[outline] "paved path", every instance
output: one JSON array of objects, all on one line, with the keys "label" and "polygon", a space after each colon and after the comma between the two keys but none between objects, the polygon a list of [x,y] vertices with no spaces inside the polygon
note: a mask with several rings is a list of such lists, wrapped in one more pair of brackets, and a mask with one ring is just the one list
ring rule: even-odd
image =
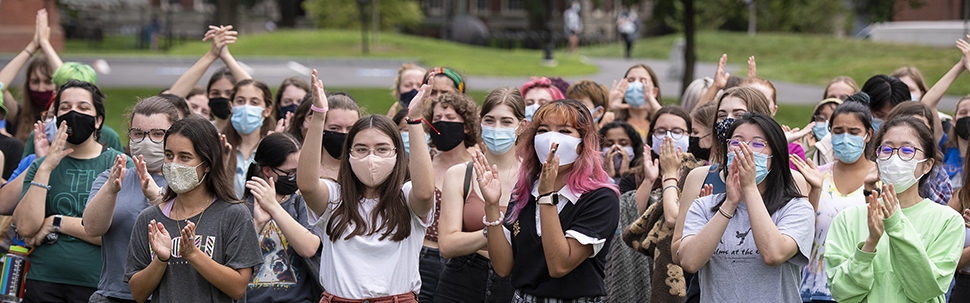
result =
[{"label": "paved path", "polygon": [[[401,64],[412,60],[388,59],[360,59],[270,58],[244,57],[239,59],[252,75],[274,87],[284,79],[291,76],[305,76],[308,80],[311,69],[315,68],[321,71],[321,77],[326,85],[340,87],[362,87],[389,88],[393,83],[394,75]],[[170,85],[196,61],[198,57],[112,57],[102,58],[91,56],[64,56],[63,61],[77,61],[91,64],[98,59],[105,59],[111,71],[106,74],[99,74],[99,85],[107,87],[164,87]],[[646,63],[655,69],[661,81],[661,91],[665,97],[678,97],[680,90],[680,78],[667,77],[671,62],[666,60],[590,58],[590,62],[600,67],[600,71],[594,75],[565,78],[571,82],[583,79],[590,79],[609,86],[613,81],[622,77],[628,67],[635,63]],[[824,87],[777,81],[773,83],[778,91],[778,98],[782,104],[814,104],[820,100]],[[479,90],[489,90],[499,86],[521,86],[528,77],[506,77],[468,76],[466,80],[468,89]],[[700,77],[713,75],[717,64],[698,62],[695,75]],[[959,96],[945,96],[939,108],[946,110],[954,109]],[[198,84],[203,85],[215,68],[210,68]],[[742,71],[738,65],[728,65],[728,72]],[[5,65],[12,57],[0,57],[0,64]],[[13,84],[21,83],[23,77],[22,72]],[[223,66],[218,60],[212,67]]]}]

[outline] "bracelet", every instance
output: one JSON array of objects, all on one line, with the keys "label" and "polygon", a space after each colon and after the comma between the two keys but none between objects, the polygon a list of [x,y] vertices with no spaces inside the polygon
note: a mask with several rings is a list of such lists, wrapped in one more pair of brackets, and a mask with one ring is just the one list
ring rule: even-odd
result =
[{"label": "bracelet", "polygon": [[423,118],[411,119],[409,118],[410,117],[406,118],[406,123],[410,125],[421,124],[424,120]]},{"label": "bracelet", "polygon": [[36,186],[47,190],[49,191],[51,188],[51,186],[46,184],[40,183],[35,181],[31,181],[30,183],[32,186]]},{"label": "bracelet", "polygon": [[673,188],[678,191],[675,192],[679,194],[679,190],[678,186],[674,185],[667,185],[669,186],[664,186],[662,189],[661,194],[665,193],[667,189]]},{"label": "bracelet", "polygon": [[22,51],[28,53],[28,55],[32,56],[33,52],[29,51],[25,48],[26,49],[22,49],[24,50]]},{"label": "bracelet", "polygon": [[166,263],[171,259],[171,255],[169,259],[165,260],[162,260],[156,253],[156,259],[157,259],[161,262]]},{"label": "bracelet", "polygon": [[678,178],[668,177],[670,178],[665,178],[661,181],[664,182],[668,182],[666,181],[672,180],[676,182],[679,182],[679,179]]},{"label": "bracelet", "polygon": [[504,212],[499,211],[501,212],[500,213],[499,219],[496,220],[491,222],[487,221],[486,216],[483,216],[482,222],[486,227],[497,226],[503,223],[504,219]]},{"label": "bracelet", "polygon": [[728,213],[722,209],[719,206],[718,211],[718,212],[729,220],[733,218],[733,215],[726,214]]},{"label": "bracelet", "polygon": [[323,113],[327,113],[329,109],[330,108],[326,107],[321,108],[311,104],[310,109],[315,112]]}]

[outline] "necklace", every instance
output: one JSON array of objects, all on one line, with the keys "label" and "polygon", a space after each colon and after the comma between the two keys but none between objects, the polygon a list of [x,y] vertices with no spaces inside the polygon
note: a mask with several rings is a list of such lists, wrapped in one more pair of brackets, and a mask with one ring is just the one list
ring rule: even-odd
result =
[{"label": "necklace", "polygon": [[[212,202],[209,202],[203,210],[199,216],[199,218],[195,224],[197,229],[204,215],[206,209],[210,206]],[[175,220],[179,231],[181,234],[182,229],[181,225],[178,222],[182,220]],[[176,214],[177,217],[178,213],[177,208],[173,205],[172,209]],[[187,222],[189,222],[189,217],[188,217],[181,219]],[[172,203],[174,204],[175,202],[173,199]]]}]

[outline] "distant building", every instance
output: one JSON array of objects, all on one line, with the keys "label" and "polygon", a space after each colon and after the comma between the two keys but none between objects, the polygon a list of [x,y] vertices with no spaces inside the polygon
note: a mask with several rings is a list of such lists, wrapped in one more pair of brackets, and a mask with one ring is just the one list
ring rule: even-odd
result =
[{"label": "distant building", "polygon": [[963,20],[967,7],[967,1],[961,0],[920,0],[921,7],[915,8],[910,7],[910,0],[896,0],[896,4],[893,16],[892,21],[942,21]]},{"label": "distant building", "polygon": [[64,32],[60,25],[60,14],[54,0],[30,1],[13,1],[9,0],[5,1],[0,0],[0,42],[0,52],[20,52],[32,40],[35,29],[35,17],[38,10],[45,8],[48,10],[48,18],[51,28],[51,42],[55,49],[62,49],[64,41]]}]

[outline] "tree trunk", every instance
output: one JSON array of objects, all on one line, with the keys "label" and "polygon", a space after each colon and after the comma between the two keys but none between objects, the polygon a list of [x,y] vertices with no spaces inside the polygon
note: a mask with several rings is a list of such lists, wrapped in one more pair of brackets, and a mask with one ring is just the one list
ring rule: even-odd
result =
[{"label": "tree trunk", "polygon": [[275,21],[279,28],[294,28],[296,24],[296,20],[298,16],[299,12],[300,1],[296,0],[276,0],[280,11],[280,19]]},{"label": "tree trunk", "polygon": [[237,17],[237,9],[236,7],[238,4],[236,0],[216,0],[217,7],[216,20],[215,24],[220,25],[235,25],[235,30],[239,30],[241,26],[236,25]]},{"label": "tree trunk", "polygon": [[681,90],[681,96],[683,92],[694,79],[696,55],[695,50],[695,39],[696,25],[694,19],[695,15],[694,6],[694,0],[682,0],[683,2],[685,43],[684,54],[684,66]]}]

